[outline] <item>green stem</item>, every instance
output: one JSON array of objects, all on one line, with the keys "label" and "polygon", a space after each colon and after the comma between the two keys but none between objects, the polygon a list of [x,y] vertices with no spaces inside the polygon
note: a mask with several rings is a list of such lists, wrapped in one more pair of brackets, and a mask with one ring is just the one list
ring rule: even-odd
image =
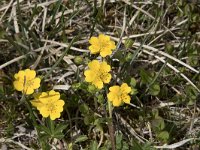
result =
[{"label": "green stem", "polygon": [[116,150],[115,145],[114,129],[113,125],[112,114],[112,109],[113,111],[112,105],[110,101],[108,101],[108,105],[109,115],[109,120],[108,125],[110,137],[111,138],[112,150]]}]

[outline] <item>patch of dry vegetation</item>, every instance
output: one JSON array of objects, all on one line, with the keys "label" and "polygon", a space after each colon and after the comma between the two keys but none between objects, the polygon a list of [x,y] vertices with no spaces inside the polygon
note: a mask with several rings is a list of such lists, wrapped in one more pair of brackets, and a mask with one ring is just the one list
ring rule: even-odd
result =
[{"label": "patch of dry vegetation", "polygon": [[[39,138],[29,116],[28,110],[21,99],[21,95],[13,89],[13,75],[20,70],[27,68],[35,69],[43,79],[41,89],[46,90],[54,89],[61,92],[66,104],[62,117],[55,122],[67,125],[63,130],[64,135],[61,139],[49,138],[46,142],[50,145],[46,149],[93,149],[139,149],[159,149],[164,148],[175,149],[199,149],[200,122],[199,117],[200,78],[199,74],[200,66],[200,5],[199,1],[171,0],[150,1],[106,0],[99,1],[83,0],[51,0],[47,1],[37,0],[2,0],[0,4],[0,96],[0,141],[1,149],[40,149],[43,139]],[[103,33],[110,36],[116,43],[117,47],[109,59],[109,63],[113,66],[115,80],[111,83],[119,83],[125,81],[137,90],[131,99],[131,105],[125,105],[114,108],[112,116],[113,117],[114,131],[110,133],[107,125],[109,120],[106,106],[107,102],[105,92],[98,92],[85,82],[83,73],[89,61],[97,56],[90,55],[88,48],[88,41],[91,36],[97,35]],[[34,109],[34,114],[39,124],[46,125],[44,120]],[[111,142],[115,136],[115,146]]]}]

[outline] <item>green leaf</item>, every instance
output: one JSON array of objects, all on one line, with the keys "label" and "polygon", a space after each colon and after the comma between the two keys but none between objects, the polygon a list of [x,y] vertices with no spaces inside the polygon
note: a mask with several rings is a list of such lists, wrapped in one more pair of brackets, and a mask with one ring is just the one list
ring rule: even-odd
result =
[{"label": "green leaf", "polygon": [[133,77],[132,76],[130,83],[131,86],[134,87],[136,86],[136,82],[137,83],[135,78]]},{"label": "green leaf", "polygon": [[133,145],[131,149],[136,150],[143,150],[143,148],[141,144],[139,143],[134,139],[132,141],[132,145]]},{"label": "green leaf", "polygon": [[64,138],[64,134],[60,133],[58,133],[54,135],[51,136],[54,138],[60,139]]},{"label": "green leaf", "polygon": [[132,39],[126,39],[124,44],[126,48],[131,48],[134,42]]},{"label": "green leaf", "polygon": [[162,140],[165,141],[167,141],[169,138],[169,133],[167,131],[163,131],[159,133],[157,137]]},{"label": "green leaf", "polygon": [[128,53],[125,58],[126,62],[130,62],[132,60],[133,56],[133,54],[132,53]]},{"label": "green leaf", "polygon": [[89,112],[89,107],[85,104],[81,104],[79,107],[80,112],[84,114],[88,114]]},{"label": "green leaf", "polygon": [[56,134],[63,131],[63,130],[67,128],[68,125],[64,124],[58,124],[55,129],[54,133]]},{"label": "green leaf", "polygon": [[90,144],[90,150],[97,150],[98,149],[98,145],[96,141],[92,141]]},{"label": "green leaf", "polygon": [[122,149],[119,150],[129,150],[130,149],[128,143],[124,141],[123,140],[123,144],[121,145],[123,145]]},{"label": "green leaf", "polygon": [[132,88],[130,94],[132,95],[136,95],[138,93],[137,89]]},{"label": "green leaf", "polygon": [[97,102],[103,105],[104,103],[104,98],[103,94],[99,94],[97,97]]},{"label": "green leaf", "polygon": [[140,72],[141,80],[143,84],[151,83],[152,79],[152,75],[148,72],[143,69],[141,69]]},{"label": "green leaf", "polygon": [[150,86],[149,93],[154,96],[158,95],[160,91],[160,85],[158,84],[154,84]]},{"label": "green leaf", "polygon": [[158,117],[153,120],[152,121],[152,126],[154,130],[158,132],[164,129],[165,127],[164,119],[163,118],[159,116],[160,117]]},{"label": "green leaf", "polygon": [[86,141],[88,138],[86,135],[80,135],[75,141],[75,143],[82,142]]},{"label": "green leaf", "polygon": [[91,114],[87,115],[84,117],[84,122],[87,126],[88,125],[94,122],[94,116]]},{"label": "green leaf", "polygon": [[51,133],[50,129],[45,126],[41,126],[43,125],[39,126],[38,125],[38,129],[41,131],[44,131],[46,134],[51,135]]},{"label": "green leaf", "polygon": [[125,62],[125,58],[123,54],[124,52],[124,50],[119,50],[121,51],[116,51],[116,52],[113,56],[113,58],[118,59],[120,63],[121,63]]},{"label": "green leaf", "polygon": [[122,149],[122,134],[120,133],[119,132],[116,136],[116,149]]},{"label": "green leaf", "polygon": [[50,137],[50,135],[46,134],[42,134],[40,137],[41,142],[42,141],[45,141],[49,139]]},{"label": "green leaf", "polygon": [[152,112],[152,114],[154,118],[158,118],[159,117],[159,113],[158,109],[153,109]]}]

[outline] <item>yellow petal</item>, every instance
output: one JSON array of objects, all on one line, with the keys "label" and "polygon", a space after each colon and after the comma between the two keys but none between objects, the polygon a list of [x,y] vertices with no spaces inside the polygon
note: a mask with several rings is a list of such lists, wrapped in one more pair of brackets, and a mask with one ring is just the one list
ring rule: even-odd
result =
[{"label": "yellow petal", "polygon": [[105,72],[109,72],[111,69],[110,65],[109,65],[104,61],[103,61],[100,66],[100,71]]},{"label": "yellow petal", "polygon": [[60,114],[61,115],[59,112],[55,112],[50,114],[50,118],[51,120],[55,120],[56,118],[60,118]]},{"label": "yellow petal", "polygon": [[14,88],[18,91],[23,91],[24,87],[24,85],[23,81],[15,81],[13,82]]},{"label": "yellow petal", "polygon": [[105,34],[100,34],[98,37],[101,43],[105,42],[110,41],[110,36],[104,35]]},{"label": "yellow petal", "polygon": [[31,80],[35,78],[36,74],[37,73],[33,70],[27,69],[25,71],[26,80]]},{"label": "yellow petal", "polygon": [[33,89],[38,89],[40,86],[41,79],[40,78],[37,78],[33,79],[33,87],[32,85]]},{"label": "yellow petal", "polygon": [[90,44],[94,45],[98,45],[99,43],[99,39],[96,37],[91,37],[89,41]]},{"label": "yellow petal", "polygon": [[61,112],[63,111],[63,106],[57,106],[57,107],[55,111],[60,113]]},{"label": "yellow petal", "polygon": [[109,73],[104,73],[103,77],[101,78],[104,83],[109,83],[111,79],[111,74]]},{"label": "yellow petal", "polygon": [[117,93],[118,94],[120,90],[120,87],[118,86],[113,86],[109,88],[110,91],[114,93]]},{"label": "yellow petal", "polygon": [[109,101],[114,101],[112,100],[116,99],[116,94],[115,94],[111,92],[110,91],[107,95],[107,97]]},{"label": "yellow petal", "polygon": [[130,93],[131,92],[131,88],[125,83],[123,83],[120,88],[121,92],[124,93]]},{"label": "yellow petal", "polygon": [[101,48],[100,54],[103,58],[104,57],[108,56],[112,54],[112,51],[110,49],[104,48],[102,50]]},{"label": "yellow petal", "polygon": [[50,115],[50,112],[47,107],[43,106],[45,107],[43,107],[39,110],[41,115],[46,118],[47,117]]},{"label": "yellow petal", "polygon": [[48,93],[46,92],[42,92],[39,97],[39,99],[42,103],[47,104],[49,101]]},{"label": "yellow petal", "polygon": [[30,87],[28,87],[24,89],[24,94],[29,95],[33,93],[34,91],[34,89]]},{"label": "yellow petal", "polygon": [[63,107],[65,103],[63,100],[58,100],[56,103],[57,106],[59,107]]},{"label": "yellow petal", "polygon": [[98,89],[102,89],[103,87],[103,82],[101,80],[97,79],[92,82]]},{"label": "yellow petal", "polygon": [[131,99],[129,95],[124,95],[122,100],[124,100],[122,101],[128,104],[130,104],[130,101]]},{"label": "yellow petal", "polygon": [[25,72],[22,70],[20,71],[14,75],[15,79],[19,79],[24,80]]},{"label": "yellow petal", "polygon": [[98,60],[95,60],[91,61],[89,64],[88,62],[88,67],[92,70],[99,70],[100,66],[100,64]]},{"label": "yellow petal", "polygon": [[44,104],[42,103],[38,100],[31,100],[31,102],[30,100],[31,104],[39,110],[43,107]]},{"label": "yellow petal", "polygon": [[84,75],[87,77],[85,78],[86,82],[90,82],[94,81],[95,77],[96,77],[96,73],[95,72],[90,70],[86,70],[84,73]]},{"label": "yellow petal", "polygon": [[47,98],[48,97],[48,93],[46,92],[42,92],[39,97],[40,98]]},{"label": "yellow petal", "polygon": [[89,46],[89,48],[90,52],[91,50],[91,54],[95,54],[99,53],[100,49],[100,46],[98,45],[93,45]]},{"label": "yellow petal", "polygon": [[117,107],[121,105],[121,103],[120,99],[116,99],[114,100],[113,101],[113,106]]},{"label": "yellow petal", "polygon": [[45,118],[49,116],[50,112],[47,107],[43,107],[39,110],[41,115]]},{"label": "yellow petal", "polygon": [[109,48],[113,50],[116,49],[115,42],[114,41],[110,41],[109,44]]},{"label": "yellow petal", "polygon": [[54,92],[56,91],[53,90],[49,91],[49,100],[52,101],[56,101],[60,99],[60,93],[58,92]]}]

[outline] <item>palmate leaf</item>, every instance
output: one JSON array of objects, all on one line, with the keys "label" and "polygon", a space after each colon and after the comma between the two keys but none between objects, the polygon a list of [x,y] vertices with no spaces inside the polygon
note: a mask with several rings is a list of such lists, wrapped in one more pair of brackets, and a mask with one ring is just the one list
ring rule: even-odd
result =
[{"label": "palmate leaf", "polygon": [[39,126],[38,127],[38,128],[40,132],[44,131],[46,134],[51,135],[51,133],[50,129],[45,126],[41,125]]},{"label": "palmate leaf", "polygon": [[68,124],[58,124],[55,129],[54,133],[56,134],[60,132],[61,132],[68,127]]}]

